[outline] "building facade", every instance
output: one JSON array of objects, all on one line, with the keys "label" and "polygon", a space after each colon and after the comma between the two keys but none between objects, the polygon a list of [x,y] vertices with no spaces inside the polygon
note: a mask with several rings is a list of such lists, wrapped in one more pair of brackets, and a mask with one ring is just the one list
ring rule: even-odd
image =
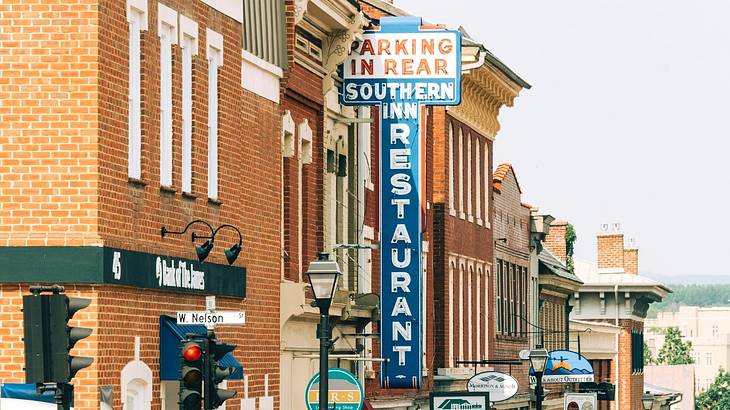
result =
[{"label": "building facade", "polygon": [[583,322],[609,323],[615,326],[618,331],[615,337],[616,356],[610,360],[606,359],[596,362],[597,357],[585,356],[593,361],[595,368],[612,367],[609,373],[615,386],[615,400],[611,404],[611,408],[616,410],[641,408],[641,397],[644,391],[643,366],[643,344],[644,322],[648,308],[651,303],[661,301],[671,290],[664,285],[638,274],[638,249],[632,246],[625,247],[623,234],[619,224],[608,225],[604,224],[597,238],[597,265],[575,260],[575,273],[584,284],[575,297],[571,318]]},{"label": "building facade", "polygon": [[[205,295],[217,295],[217,309],[246,311],[246,325],[215,328],[219,338],[239,346],[233,353],[247,380],[248,396],[257,399],[263,408],[278,407],[279,310],[280,220],[277,208],[280,192],[280,112],[278,95],[262,95],[251,87],[252,72],[244,69],[242,57],[247,39],[242,2],[191,1],[101,1],[56,4],[17,2],[0,9],[0,20],[17,28],[6,38],[0,89],[4,95],[0,133],[0,193],[1,257],[5,262],[0,277],[3,309],[1,345],[12,346],[0,368],[4,383],[24,382],[21,299],[31,284],[64,284],[68,295],[90,298],[92,305],[75,316],[72,323],[93,329],[93,334],[76,345],[74,353],[94,358],[94,363],[75,377],[75,408],[177,409],[179,339],[163,344],[165,332],[182,332],[168,316],[182,310],[205,310]],[[240,242],[236,230],[226,226],[215,235],[214,248],[204,263],[199,261],[188,235],[209,236],[212,232],[202,223],[193,224],[185,235],[161,235],[161,227],[178,232],[197,219],[215,227],[231,225],[242,233],[243,250],[230,267],[222,250]],[[230,380],[228,386],[239,393],[235,405],[245,396],[243,380]],[[282,71],[274,62],[268,62],[270,76]],[[100,403],[100,391],[113,392]]]},{"label": "building facade", "polygon": [[694,360],[696,393],[698,393],[706,389],[711,385],[721,368],[726,369],[730,368],[730,325],[726,319],[730,313],[730,309],[722,307],[713,307],[679,306],[677,312],[658,312],[657,317],[652,319],[647,319],[645,323],[645,338],[648,346],[655,358],[664,343],[664,336],[663,331],[671,327],[678,327],[684,340],[692,343],[692,350],[691,355]]}]

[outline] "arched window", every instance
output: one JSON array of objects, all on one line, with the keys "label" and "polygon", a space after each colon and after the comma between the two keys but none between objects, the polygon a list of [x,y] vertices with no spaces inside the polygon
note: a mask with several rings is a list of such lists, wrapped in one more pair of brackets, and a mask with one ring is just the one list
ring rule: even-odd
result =
[{"label": "arched window", "polygon": [[147,410],[151,409],[152,388],[152,371],[145,363],[140,360],[132,360],[123,369],[121,373],[121,395],[123,410]]},{"label": "arched window", "polygon": [[454,148],[453,127],[450,122],[448,133],[448,193],[449,207],[449,211],[451,215],[455,215],[454,186]]}]

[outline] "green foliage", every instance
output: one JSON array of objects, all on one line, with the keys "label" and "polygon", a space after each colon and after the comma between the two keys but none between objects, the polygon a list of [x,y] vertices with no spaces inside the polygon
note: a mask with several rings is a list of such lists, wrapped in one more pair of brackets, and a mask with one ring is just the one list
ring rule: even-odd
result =
[{"label": "green foliage", "polygon": [[691,285],[668,285],[674,291],[666,297],[662,302],[656,303],[652,303],[649,310],[648,317],[656,317],[656,313],[660,311],[676,311],[679,305],[706,307],[707,306],[727,306],[730,299],[730,284],[703,284],[701,285],[693,284]]},{"label": "green foliage", "polygon": [[646,342],[643,342],[644,360],[644,365],[650,365],[655,363],[655,362],[650,349]]},{"label": "green foliage", "polygon": [[696,397],[695,404],[696,409],[700,410],[717,409],[730,409],[730,373],[721,368],[715,379],[708,389],[701,393]]},{"label": "green foliage", "polygon": [[666,329],[664,343],[657,355],[656,364],[680,365],[685,364],[693,364],[694,361],[690,354],[692,350],[692,345],[691,341],[683,342],[681,334],[677,327],[671,327]]},{"label": "green foliage", "polygon": [[568,223],[566,227],[565,235],[566,247],[566,265],[568,269],[571,273],[574,272],[574,262],[573,258],[574,250],[574,246],[577,236],[574,226],[572,224]]}]

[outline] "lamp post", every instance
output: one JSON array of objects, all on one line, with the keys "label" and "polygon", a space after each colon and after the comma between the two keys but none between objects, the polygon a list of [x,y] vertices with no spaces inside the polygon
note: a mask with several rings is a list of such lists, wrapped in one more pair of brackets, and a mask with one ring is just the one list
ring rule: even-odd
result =
[{"label": "lamp post", "polygon": [[319,384],[319,410],[328,410],[328,355],[331,344],[331,330],[329,322],[329,310],[333,296],[337,286],[337,281],[340,274],[339,265],[334,261],[329,260],[329,254],[320,252],[318,260],[311,262],[307,273],[316,304],[320,311],[320,320],[317,331],[318,337],[320,340],[320,361]]},{"label": "lamp post", "polygon": [[648,391],[646,391],[642,396],[642,405],[644,410],[652,410],[654,403],[655,396]]},{"label": "lamp post", "polygon": [[529,355],[529,359],[536,378],[536,386],[535,390],[536,400],[536,410],[542,410],[543,393],[542,386],[542,377],[546,363],[549,357],[547,350],[538,344],[535,349],[531,350]]}]

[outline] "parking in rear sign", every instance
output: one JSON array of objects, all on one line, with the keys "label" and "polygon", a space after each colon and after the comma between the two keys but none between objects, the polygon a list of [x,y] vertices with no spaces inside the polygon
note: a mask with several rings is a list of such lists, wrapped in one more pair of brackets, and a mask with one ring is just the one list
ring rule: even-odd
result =
[{"label": "parking in rear sign", "polygon": [[381,357],[385,359],[381,369],[381,386],[385,388],[419,388],[421,383],[423,319],[421,315],[421,258],[422,226],[425,213],[425,157],[424,152],[425,136],[421,132],[421,112],[424,105],[458,105],[461,97],[461,38],[459,32],[433,27],[424,28],[420,17],[382,17],[379,28],[366,31],[342,67],[341,103],[345,105],[378,105],[380,118],[380,211],[381,289]]}]

